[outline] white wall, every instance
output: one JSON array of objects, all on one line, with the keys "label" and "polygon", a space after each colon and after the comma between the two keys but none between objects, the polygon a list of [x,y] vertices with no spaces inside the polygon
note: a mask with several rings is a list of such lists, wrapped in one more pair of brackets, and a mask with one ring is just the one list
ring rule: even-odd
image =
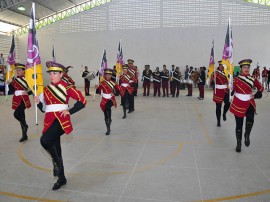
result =
[{"label": "white wall", "polygon": [[[196,67],[203,66],[208,66],[212,39],[212,35],[215,34],[215,55],[216,61],[221,59],[224,43],[226,31],[226,20],[217,19],[220,23],[215,26],[195,26],[173,27],[171,28],[162,26],[155,28],[125,29],[108,29],[111,20],[107,19],[107,30],[101,31],[83,31],[76,32],[76,30],[62,32],[60,27],[69,23],[64,20],[44,28],[38,30],[38,37],[42,63],[45,64],[46,61],[51,60],[52,46],[53,40],[55,45],[57,61],[67,66],[72,64],[75,68],[70,70],[70,74],[77,84],[77,86],[83,86],[83,80],[81,76],[83,69],[82,65],[87,65],[92,70],[99,69],[102,57],[103,49],[107,50],[108,67],[112,67],[115,63],[119,39],[122,40],[123,51],[125,60],[132,58],[142,72],[144,64],[150,64],[152,70],[157,66],[161,67],[165,63],[170,69],[171,63],[181,67],[182,72],[186,64]],[[239,25],[234,25],[234,20],[232,17],[234,46],[234,60],[236,65],[240,59],[251,58],[254,62],[254,67],[258,61],[262,65],[270,66],[269,53],[270,55],[270,42],[268,35],[270,32],[270,25],[241,25],[235,16],[235,23]],[[20,56],[21,61],[26,52],[27,35],[19,37]],[[88,11],[85,13],[98,12],[98,9]],[[85,14],[81,13],[73,18],[81,17]],[[58,31],[43,31],[50,28]],[[120,5],[122,1],[116,1]],[[99,9],[107,8],[103,6]],[[48,81],[47,76],[44,80]]]}]

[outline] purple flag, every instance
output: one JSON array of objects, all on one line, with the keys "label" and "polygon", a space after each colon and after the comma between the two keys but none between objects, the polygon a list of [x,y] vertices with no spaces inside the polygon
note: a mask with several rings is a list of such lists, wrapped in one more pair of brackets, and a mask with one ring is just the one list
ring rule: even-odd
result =
[{"label": "purple flag", "polygon": [[107,69],[107,63],[106,54],[106,50],[104,50],[101,64],[100,72],[100,76],[102,76],[103,78],[104,74],[104,70]]},{"label": "purple flag", "polygon": [[123,58],[122,47],[119,41],[118,51],[117,56],[117,63],[121,64],[122,67],[123,64]]},{"label": "purple flag", "polygon": [[14,35],[12,35],[12,42],[10,50],[7,61],[9,64],[10,65],[15,65],[15,46]]},{"label": "purple flag", "polygon": [[26,69],[34,66],[34,62],[37,65],[41,63],[40,58],[38,43],[36,36],[35,19],[35,8],[34,3],[31,10],[29,28],[28,39],[27,56],[27,58]]}]

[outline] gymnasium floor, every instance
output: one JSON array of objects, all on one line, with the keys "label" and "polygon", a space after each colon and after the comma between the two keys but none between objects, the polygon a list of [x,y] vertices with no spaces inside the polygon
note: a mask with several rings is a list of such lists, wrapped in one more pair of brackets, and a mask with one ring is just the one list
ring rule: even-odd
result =
[{"label": "gymnasium floor", "polygon": [[87,98],[88,102],[85,109],[72,116],[74,130],[70,136],[62,135],[62,146],[65,169],[68,183],[57,191],[52,191],[51,187],[56,180],[52,175],[52,166],[49,158],[40,145],[39,140],[42,129],[43,115],[39,112],[39,126],[35,125],[35,111],[33,107],[26,112],[27,121],[29,126],[29,140],[23,144],[18,142],[21,133],[19,124],[13,117],[13,112],[11,108],[11,96],[6,102],[5,97],[0,97],[0,202],[27,201],[38,201],[111,202],[193,202],[205,201],[209,202],[220,201],[251,202],[255,201],[264,202],[270,201],[270,134],[269,130],[270,96],[265,92],[262,99],[257,101],[257,114],[251,137],[251,144],[249,148],[243,146],[241,153],[235,153],[236,139],[234,133],[235,124],[233,115],[228,113],[226,122],[222,122],[221,128],[216,127],[215,106],[212,100],[212,93],[211,89],[206,89],[206,95],[203,101],[198,100],[198,90],[196,87],[192,97],[186,97],[186,90],[180,91],[180,98],[142,97],[142,89],[139,90],[139,94],[135,99],[135,112],[127,115],[126,120],[122,119],[122,109],[120,105],[112,111],[112,130],[110,136],[105,136],[105,126],[103,114],[99,107],[100,96],[96,96],[96,101],[92,102],[92,96]]}]

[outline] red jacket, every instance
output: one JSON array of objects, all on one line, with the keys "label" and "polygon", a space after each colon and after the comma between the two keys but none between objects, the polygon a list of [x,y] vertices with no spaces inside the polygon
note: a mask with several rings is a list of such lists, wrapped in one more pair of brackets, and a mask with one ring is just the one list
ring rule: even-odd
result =
[{"label": "red jacket", "polygon": [[[44,88],[44,100],[46,104],[46,105],[55,104],[68,104],[69,98],[74,98],[72,99],[82,102],[85,106],[86,104],[86,100],[80,91],[79,91],[73,86],[68,84],[62,80],[59,83],[55,84],[51,84]],[[46,112],[45,114],[44,123],[44,127],[42,133],[43,133],[51,126],[55,119],[58,119],[62,127],[66,134],[68,134],[72,132],[73,128],[72,129],[72,124],[70,119],[70,115],[65,116],[67,117],[60,116],[61,112]]]},{"label": "red jacket", "polygon": [[[217,89],[217,87],[214,91],[213,96],[213,101],[217,103],[222,103],[224,99],[225,95],[226,92],[227,94],[229,90],[228,87],[224,89]],[[224,72],[219,70],[216,70],[215,73],[216,78],[216,82],[215,85],[228,85],[228,80]]]},{"label": "red jacket", "polygon": [[[241,74],[241,75],[235,78],[234,79],[233,86],[233,90],[235,93],[244,94],[252,94],[252,88],[255,87],[260,91],[263,92],[264,89],[263,88],[261,84],[258,80],[253,78],[250,76],[245,76]],[[247,101],[240,100],[236,95],[234,95],[233,100],[230,107],[230,112],[239,117],[244,117],[250,105],[251,104],[252,104],[256,113],[256,106],[254,98]]]},{"label": "red jacket", "polygon": [[[16,96],[14,93],[12,100],[12,109],[16,110],[21,103],[23,101],[27,109],[31,107],[31,103],[28,95],[22,95]],[[26,82],[24,77],[16,77],[18,78],[14,78],[11,84],[16,92],[16,90],[23,90],[27,92],[28,88],[27,82]]]},{"label": "red jacket", "polygon": [[[115,93],[115,92],[120,90],[119,87],[119,85],[113,81],[111,81],[103,80],[100,84],[97,89],[98,89],[99,92],[103,91],[103,94],[108,94]],[[106,105],[109,100],[112,100],[113,103],[115,108],[117,107],[117,105],[116,101],[115,96],[113,96],[109,99],[106,98],[102,96],[102,100],[101,101],[100,106],[103,112],[105,111],[105,109]]]},{"label": "red jacket", "polygon": [[[120,88],[120,95],[123,96],[124,96],[126,89],[130,95],[131,93],[132,95],[134,88],[130,86],[130,81],[132,81],[132,78],[128,75],[121,75],[119,80]],[[127,87],[123,85],[128,85]]]}]

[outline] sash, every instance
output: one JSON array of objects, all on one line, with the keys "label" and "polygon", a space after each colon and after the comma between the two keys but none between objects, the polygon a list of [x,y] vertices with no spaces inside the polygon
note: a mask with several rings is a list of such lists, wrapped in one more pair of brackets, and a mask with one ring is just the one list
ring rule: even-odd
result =
[{"label": "sash", "polygon": [[63,103],[66,103],[66,98],[67,94],[66,89],[62,84],[60,84],[56,86],[55,86],[51,84],[47,87],[50,92],[59,100]]}]

